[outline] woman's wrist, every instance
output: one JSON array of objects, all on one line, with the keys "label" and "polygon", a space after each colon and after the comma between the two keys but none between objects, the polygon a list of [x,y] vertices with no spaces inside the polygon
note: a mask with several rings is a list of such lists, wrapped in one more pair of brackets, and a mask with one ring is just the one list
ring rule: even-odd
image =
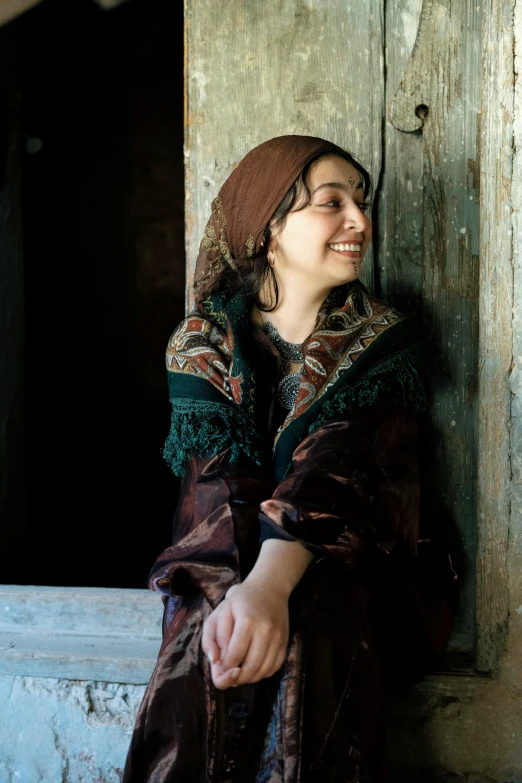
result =
[{"label": "woman's wrist", "polygon": [[272,538],[263,541],[258,558],[253,568],[247,577],[248,581],[265,586],[269,589],[278,592],[284,597],[288,598],[304,574],[313,559],[314,555],[298,541],[288,541],[281,539]]}]

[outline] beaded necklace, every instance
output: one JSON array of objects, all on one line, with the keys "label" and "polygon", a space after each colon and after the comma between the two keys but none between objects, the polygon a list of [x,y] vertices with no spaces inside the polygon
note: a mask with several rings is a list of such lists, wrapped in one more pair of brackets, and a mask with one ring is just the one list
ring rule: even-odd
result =
[{"label": "beaded necklace", "polygon": [[304,357],[302,347],[307,340],[300,344],[289,342],[283,339],[272,323],[264,320],[260,310],[256,307],[262,322],[261,330],[268,335],[281,355],[283,362],[283,370],[284,374],[278,385],[278,400],[283,407],[290,410],[293,406],[298,393],[304,365],[295,373],[289,373],[290,365],[293,362],[304,362]]}]

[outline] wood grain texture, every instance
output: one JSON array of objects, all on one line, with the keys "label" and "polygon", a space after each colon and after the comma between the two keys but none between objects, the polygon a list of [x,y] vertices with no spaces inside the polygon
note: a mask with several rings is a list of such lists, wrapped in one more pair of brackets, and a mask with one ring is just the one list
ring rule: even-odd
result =
[{"label": "wood grain texture", "polygon": [[405,312],[419,312],[422,292],[424,198],[423,193],[423,142],[421,133],[399,133],[390,120],[390,110],[397,87],[401,83],[417,39],[423,0],[398,0],[386,5],[386,38],[385,45],[386,79],[385,91],[386,105],[383,176],[377,202],[377,250],[378,264],[376,272],[379,294]]},{"label": "wood grain texture", "polygon": [[477,442],[478,403],[477,390],[479,231],[477,120],[480,108],[480,49],[481,7],[478,3],[424,0],[415,42],[408,63],[404,69],[404,53],[412,42],[411,21],[418,16],[419,2],[390,3],[387,19],[387,106],[386,149],[382,195],[379,202],[379,272],[383,298],[417,316],[435,384],[435,398],[432,413],[436,445],[431,482],[440,501],[440,515],[455,537],[462,552],[459,573],[461,585],[460,608],[449,648],[472,656],[475,640],[475,577]]},{"label": "wood grain texture", "polygon": [[[369,170],[376,182],[380,176],[384,95],[383,64],[383,0],[368,0],[363,3],[347,3],[343,0],[320,2],[316,0],[229,0],[225,3],[212,0],[186,0],[186,36],[188,67],[186,75],[186,231],[188,258],[187,283],[187,310],[191,305],[192,275],[199,246],[210,211],[211,201],[232,169],[251,148],[269,138],[286,134],[310,134],[330,139],[353,152]],[[373,256],[369,248],[363,269],[362,280],[373,288]]]},{"label": "wood grain texture", "polygon": [[[353,151],[369,169],[378,188],[374,242],[377,267],[369,256],[363,278],[372,290],[419,321],[436,387],[433,413],[436,441],[432,482],[439,492],[441,512],[455,531],[461,551],[461,603],[449,649],[472,657],[479,633],[479,665],[483,671],[495,668],[507,624],[507,584],[506,559],[509,519],[507,484],[510,475],[509,416],[509,372],[512,348],[510,319],[513,296],[511,204],[513,68],[513,11],[516,1],[399,0],[385,4],[379,0],[357,5],[340,2],[272,0],[268,3],[231,1],[225,5],[204,0],[186,0],[186,233],[188,256],[186,309],[191,309],[192,270],[213,198],[237,161],[252,147],[270,137],[291,132],[325,136]],[[357,50],[346,45],[346,39],[359,41]],[[383,69],[383,42],[387,65]]]},{"label": "wood grain texture", "polygon": [[[506,566],[507,570],[507,590],[510,601],[508,625],[508,654],[504,663],[503,678],[516,692],[520,693],[520,673],[522,669],[522,241],[522,77],[522,2],[517,0],[514,7],[513,21],[514,41],[514,73],[519,75],[514,84],[513,131],[513,155],[511,187],[511,202],[513,277],[512,325],[513,335],[512,360],[508,371],[511,396],[510,439],[510,515]],[[510,59],[506,56],[506,68],[510,67]]]},{"label": "wood grain texture", "polygon": [[480,244],[481,248],[479,309],[480,313],[480,365],[478,389],[479,399],[478,441],[478,508],[477,599],[478,669],[495,670],[505,643],[508,619],[508,587],[507,558],[509,531],[511,463],[510,446],[510,427],[511,405],[510,380],[513,344],[512,328],[513,288],[513,251],[520,243],[520,234],[513,244],[512,219],[513,134],[514,88],[515,84],[514,53],[513,4],[498,0],[487,0],[483,3],[481,120],[480,127],[481,164],[480,171],[481,211]]}]

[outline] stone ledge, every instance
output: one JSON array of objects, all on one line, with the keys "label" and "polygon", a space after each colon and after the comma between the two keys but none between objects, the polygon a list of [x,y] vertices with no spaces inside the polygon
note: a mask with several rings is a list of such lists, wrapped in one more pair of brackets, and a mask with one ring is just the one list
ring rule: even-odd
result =
[{"label": "stone ledge", "polygon": [[[0,585],[0,674],[139,684],[147,684],[154,667],[161,642],[161,624],[163,605],[160,596],[148,590],[126,589]],[[390,704],[395,714],[419,709],[419,699],[430,697],[471,698],[491,679],[458,672],[441,672],[428,675],[417,685],[403,689],[397,698],[391,697]]]},{"label": "stone ledge", "polygon": [[15,585],[0,585],[0,631],[27,631],[47,633],[76,633],[81,635],[112,636],[130,635],[134,638],[161,638],[162,598],[150,590],[105,588]]},{"label": "stone ledge", "polygon": [[145,640],[128,637],[110,637],[82,636],[74,634],[51,634],[4,632],[0,634],[0,675],[12,675],[77,680],[90,680],[141,685],[148,682],[152,673],[160,645],[160,639]]},{"label": "stone ledge", "polygon": [[0,674],[80,680],[91,680],[146,685],[152,672],[161,642],[161,624],[163,605],[159,596],[147,590],[95,588],[44,587],[9,585],[0,587]]}]

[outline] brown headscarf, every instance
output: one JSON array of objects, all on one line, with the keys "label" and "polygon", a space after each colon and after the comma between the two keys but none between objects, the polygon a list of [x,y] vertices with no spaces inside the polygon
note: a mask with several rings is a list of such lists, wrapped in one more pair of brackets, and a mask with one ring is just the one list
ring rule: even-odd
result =
[{"label": "brown headscarf", "polygon": [[290,187],[310,160],[320,154],[337,153],[347,154],[333,143],[317,137],[294,135],[284,135],[264,142],[250,151],[235,168],[223,185],[212,203],[212,212],[201,243],[194,275],[194,297],[196,305],[214,289],[217,281],[228,265],[235,269],[235,259],[248,258],[259,254],[265,228]]}]

